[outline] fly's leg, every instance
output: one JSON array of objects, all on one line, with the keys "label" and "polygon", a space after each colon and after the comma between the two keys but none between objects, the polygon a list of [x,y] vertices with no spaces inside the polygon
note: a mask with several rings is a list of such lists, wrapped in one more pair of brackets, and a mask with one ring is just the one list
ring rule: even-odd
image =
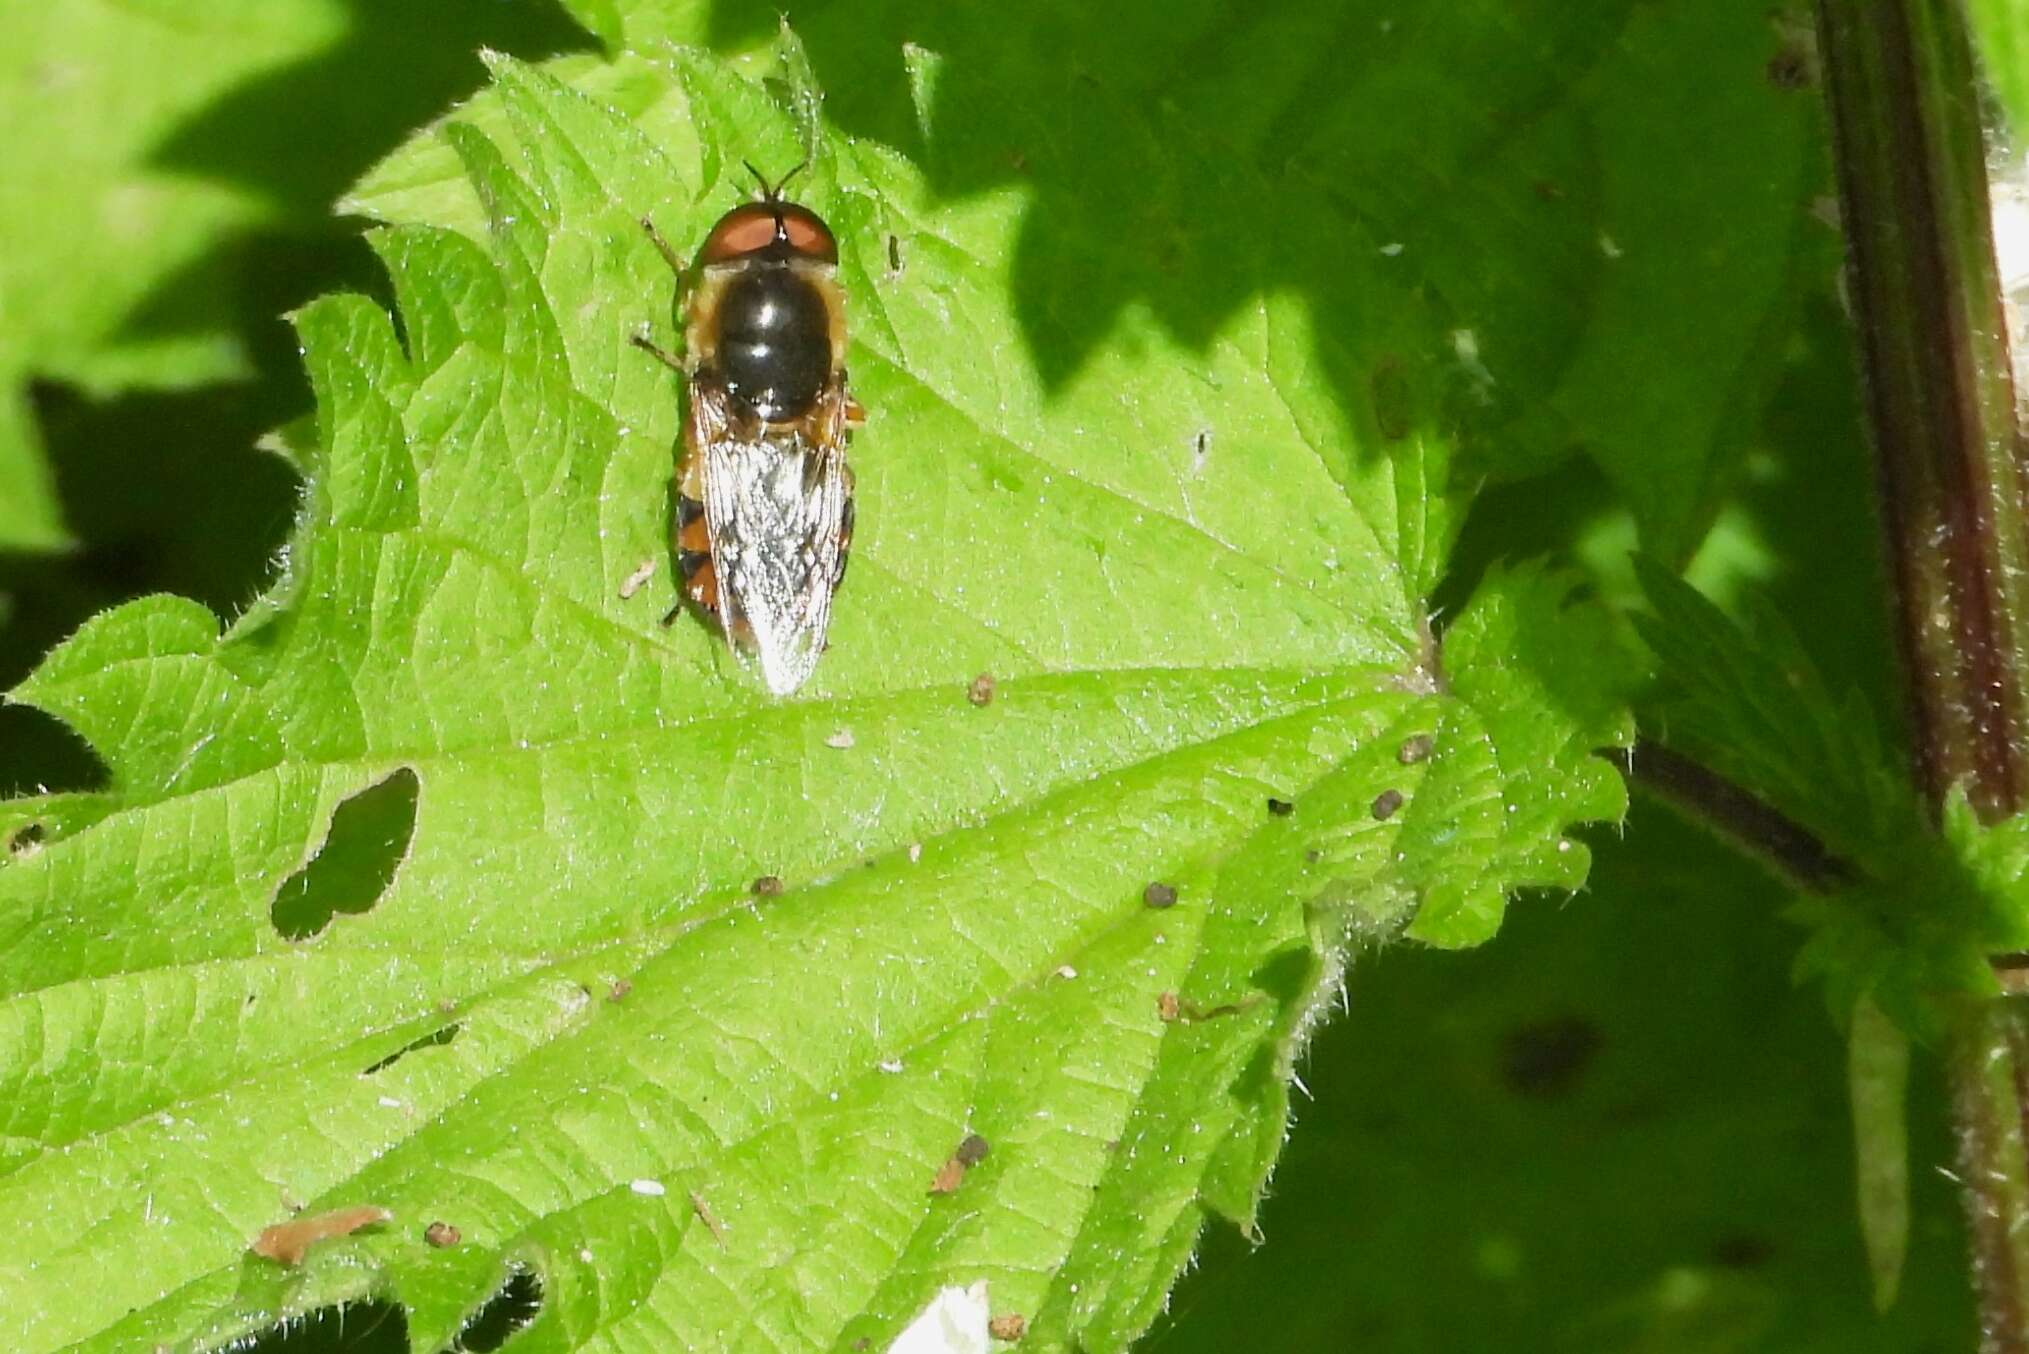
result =
[{"label": "fly's leg", "polygon": [[687,270],[681,258],[659,231],[650,217],[644,216],[640,223],[648,236],[673,273],[682,278]]},{"label": "fly's leg", "polygon": [[645,324],[642,328],[630,337],[630,342],[680,374],[688,374],[683,361],[673,354],[657,345],[649,335],[648,328]]},{"label": "fly's leg", "polygon": [[[640,223],[650,240],[674,274],[678,277],[680,286],[686,277],[686,271],[682,259],[654,225],[652,218],[644,216]],[[640,330],[632,336],[631,342],[680,374],[688,374],[682,360],[652,342],[648,327],[645,323]]]}]

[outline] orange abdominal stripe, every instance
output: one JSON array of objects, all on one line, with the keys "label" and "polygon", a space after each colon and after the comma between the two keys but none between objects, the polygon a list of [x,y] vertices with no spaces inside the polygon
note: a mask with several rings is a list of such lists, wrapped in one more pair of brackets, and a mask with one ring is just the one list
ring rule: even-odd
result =
[{"label": "orange abdominal stripe", "polygon": [[733,262],[778,247],[784,256],[801,257],[828,263],[837,262],[837,243],[825,223],[808,209],[794,203],[766,201],[737,206],[722,217],[712,229],[699,254],[705,265]]}]

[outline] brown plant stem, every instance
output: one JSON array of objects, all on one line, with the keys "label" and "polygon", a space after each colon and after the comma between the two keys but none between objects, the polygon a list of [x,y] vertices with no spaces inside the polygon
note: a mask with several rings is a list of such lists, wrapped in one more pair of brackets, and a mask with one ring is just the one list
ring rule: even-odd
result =
[{"label": "brown plant stem", "polygon": [[[1867,411],[1880,486],[1918,778],[1935,813],[1953,787],[1963,787],[1979,817],[1990,823],[2018,812],[2029,789],[2022,682],[2029,603],[2029,516],[2007,335],[1994,256],[1978,78],[1962,10],[1956,0],[1816,0],[1848,251],[1846,279],[1867,385]],[[1963,1014],[1947,1051],[1984,1349],[2029,1352],[2029,1166],[2023,1155],[2024,1066],[2020,1019],[2005,998]]]},{"label": "brown plant stem", "polygon": [[1804,892],[1824,892],[1855,882],[1859,874],[1852,863],[1834,854],[1817,836],[1741,786],[1691,758],[1651,739],[1639,739],[1633,748],[1601,750],[1632,783],[1767,864],[1791,886]]}]

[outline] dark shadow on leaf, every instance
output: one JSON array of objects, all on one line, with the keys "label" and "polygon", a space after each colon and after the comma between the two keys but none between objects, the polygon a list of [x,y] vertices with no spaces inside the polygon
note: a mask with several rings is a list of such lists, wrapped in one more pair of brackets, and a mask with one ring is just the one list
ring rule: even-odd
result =
[{"label": "dark shadow on leaf", "polygon": [[[252,448],[257,437],[310,407],[310,396],[284,312],[334,288],[385,291],[384,276],[352,227],[330,216],[331,199],[421,123],[485,82],[475,50],[484,44],[533,59],[591,45],[555,5],[466,0],[420,6],[401,0],[349,0],[353,26],[339,42],[308,60],[265,73],[204,108],[168,135],[151,158],[163,170],[234,183],[277,208],[271,227],[228,235],[158,285],[125,319],[117,341],[229,333],[247,356],[253,379],[180,391],[96,396],[57,384],[36,387],[36,411],[65,522],[80,544],[71,554],[0,556],[0,690],[17,684],[51,647],[98,611],[143,594],[168,591],[195,597],[228,618],[240,612],[270,578],[294,511],[298,480],[282,463]],[[104,783],[103,772],[77,742],[34,711],[0,707],[0,788],[90,788]]]},{"label": "dark shadow on leaf", "polygon": [[[99,611],[146,593],[175,592],[200,600],[226,618],[239,613],[269,580],[295,511],[299,481],[279,459],[254,449],[254,440],[307,398],[291,349],[274,360],[289,373],[258,384],[215,385],[177,393],[140,392],[95,399],[69,386],[36,386],[34,404],[66,520],[80,545],[67,555],[0,554],[0,690],[18,684],[51,648]],[[104,785],[103,771],[80,742],[37,711],[0,706],[0,787],[82,789]]]},{"label": "dark shadow on leaf", "polygon": [[269,70],[199,112],[165,137],[152,158],[161,167],[239,184],[305,220],[324,218],[335,198],[376,158],[486,80],[477,49],[491,47],[530,59],[593,47],[593,41],[553,3],[500,3],[496,0],[440,0],[421,6],[409,0],[346,0],[351,25],[339,41],[308,59]]},{"label": "dark shadow on leaf", "polygon": [[[1761,432],[1771,454],[1747,476],[1739,491],[1741,505],[1772,559],[1793,562],[1769,578],[1763,588],[1774,610],[1785,618],[1836,694],[1857,686],[1889,732],[1890,746],[1908,745],[1894,730],[1903,713],[1903,695],[1883,598],[1889,594],[1872,465],[1862,418],[1849,328],[1832,297],[1822,297],[1800,324],[1802,359],[1787,366]],[[1834,560],[1837,567],[1815,567]]]},{"label": "dark shadow on leaf", "polygon": [[[1377,424],[1373,372],[1385,362],[1414,369],[1384,422],[1402,429],[1404,389],[1442,390],[1457,362],[1440,341],[1413,352],[1392,351],[1382,336],[1404,332],[1403,314],[1428,338],[1443,334],[1430,321],[1448,306],[1487,306],[1511,271],[1570,297],[1598,266],[1585,146],[1532,144],[1536,122],[1568,92],[1560,81],[1599,56],[1626,24],[1627,0],[1539,24],[1540,0],[1514,5],[1512,34],[1549,34],[1562,50],[1490,67],[1500,78],[1451,77],[1452,106],[1406,107],[1394,52],[1412,38],[1426,59],[1456,35],[1463,59],[1496,58],[1503,35],[1483,19],[1360,4],[1239,10],[1205,0],[1178,6],[1043,6],[1012,26],[987,23],[970,7],[886,2],[801,4],[790,15],[840,130],[893,145],[918,161],[938,195],[959,199],[1018,185],[1029,194],[1012,271],[1020,321],[1033,359],[1047,384],[1063,384],[1130,314],[1146,313],[1180,343],[1199,349],[1265,293],[1304,296],[1337,351],[1324,356],[1340,401],[1363,432]],[[778,21],[775,4],[724,0],[712,8],[710,41],[721,51],[763,43]],[[1454,268],[1449,276],[1419,279],[1422,260],[1404,260],[1386,290],[1367,288],[1381,244],[1404,239]],[[1542,331],[1512,335],[1533,380],[1554,377],[1574,336]],[[1523,255],[1486,252],[1492,214]],[[1478,416],[1508,418],[1520,412],[1512,398]],[[1309,211],[1323,197],[1335,211]]]},{"label": "dark shadow on leaf", "polygon": [[212,102],[166,134],[148,159],[162,171],[232,184],[273,208],[272,225],[227,236],[153,290],[126,318],[120,338],[145,339],[230,328],[253,353],[264,376],[273,372],[261,359],[280,329],[280,313],[332,287],[336,270],[350,281],[375,275],[354,226],[332,217],[331,204],[345,188],[413,131],[486,82],[478,48],[491,47],[533,60],[593,45],[554,3],[503,4],[490,0],[448,0],[424,6],[400,0],[347,0],[351,25],[336,43],[306,59],[266,71]]},{"label": "dark shadow on leaf", "polygon": [[87,744],[63,722],[32,707],[17,705],[0,706],[0,798],[58,792],[103,790],[110,784],[109,771]]}]

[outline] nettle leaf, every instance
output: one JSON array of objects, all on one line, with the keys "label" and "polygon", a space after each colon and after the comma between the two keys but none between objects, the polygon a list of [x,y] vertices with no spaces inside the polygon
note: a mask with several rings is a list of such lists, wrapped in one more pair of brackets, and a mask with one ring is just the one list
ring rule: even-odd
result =
[{"label": "nettle leaf", "polygon": [[[0,105],[7,109],[8,169],[0,184],[0,433],[0,549],[46,549],[63,543],[65,530],[27,386],[35,378],[73,382],[96,396],[136,388],[178,388],[251,376],[248,316],[263,314],[279,242],[300,255],[307,242],[337,236],[327,204],[364,161],[480,76],[470,50],[481,42],[546,53],[575,40],[567,22],[537,6],[505,7],[476,0],[371,10],[330,0],[70,0],[55,4],[8,5],[0,14]],[[377,99],[358,97],[367,72],[377,81]]]},{"label": "nettle leaf", "polygon": [[1943,1005],[1966,993],[1990,994],[1997,989],[1988,956],[2029,948],[2029,853],[2014,822],[1981,826],[1961,794],[1947,800],[1939,832],[1930,826],[1908,775],[1888,762],[1877,716],[1855,692],[1836,699],[1781,617],[1750,595],[1739,602],[1749,621],[1735,621],[1678,577],[1645,559],[1635,567],[1656,614],[1635,622],[1659,659],[1662,677],[1648,728],[1661,742],[1710,766],[1818,839],[1836,864],[1814,891],[1801,894],[1789,914],[1813,930],[1799,958],[1800,971],[1823,980],[1836,1019],[1892,1017],[1906,1033],[1931,1038],[1943,1027]]},{"label": "nettle leaf", "polygon": [[1913,786],[1887,755],[1876,718],[1856,689],[1836,697],[1783,618],[1752,592],[1735,603],[1746,619],[1734,620],[1685,581],[1651,560],[1637,558],[1634,568],[1655,615],[1637,617],[1634,623],[1659,660],[1664,682],[1653,704],[1650,728],[1661,741],[1708,764],[1814,833],[1847,861],[1891,868],[1912,833],[1921,833],[1922,813]]},{"label": "nettle leaf", "polygon": [[[89,735],[113,774],[106,794],[14,802],[0,828],[34,840],[0,867],[0,1299],[18,1348],[213,1348],[311,1309],[375,1298],[404,1308],[412,1348],[441,1349],[504,1287],[538,1305],[516,1348],[881,1347],[944,1289],[978,1283],[1044,1347],[1121,1348],[1149,1323],[1211,1212],[1248,1223],[1285,1129],[1289,1067],[1354,941],[1406,926],[1445,945],[1485,938],[1514,887],[1578,885],[1586,857],[1562,835],[1573,819],[1618,817],[1623,793],[1593,749],[1629,736],[1596,626],[1549,574],[1496,574],[1437,643],[1425,615],[1453,530],[1439,413],[1451,366],[1441,322],[1366,249],[1349,255],[1343,284],[1363,323],[1267,289],[1196,348],[1135,313],[1066,382],[1047,390],[1019,333],[1006,262],[1025,204],[1019,189],[939,202],[898,154],[826,136],[796,191],[837,228],[854,327],[852,382],[873,416],[856,444],[860,524],[827,655],[798,699],[777,702],[691,617],[663,628],[676,381],[627,341],[648,320],[668,343],[672,282],[637,219],[687,242],[748,189],[739,160],[786,167],[803,153],[795,118],[712,57],[619,58],[616,106],[501,58],[494,87],[380,179],[455,157],[465,176],[357,198],[412,217],[374,236],[400,305],[398,322],[362,296],[327,296],[295,317],[319,400],[316,427],[282,434],[311,483],[283,581],[223,637],[195,603],[153,597],[96,618],[15,693]],[[1067,268],[1167,270],[1250,266],[1205,224],[1173,220],[1169,253],[1101,235]],[[1342,402],[1325,363],[1390,370],[1388,417]],[[1134,105],[1093,94],[1136,161],[1162,146]],[[1281,199],[1289,230],[1309,232],[1302,197]],[[249,1246],[300,1206],[305,1226]]]}]

